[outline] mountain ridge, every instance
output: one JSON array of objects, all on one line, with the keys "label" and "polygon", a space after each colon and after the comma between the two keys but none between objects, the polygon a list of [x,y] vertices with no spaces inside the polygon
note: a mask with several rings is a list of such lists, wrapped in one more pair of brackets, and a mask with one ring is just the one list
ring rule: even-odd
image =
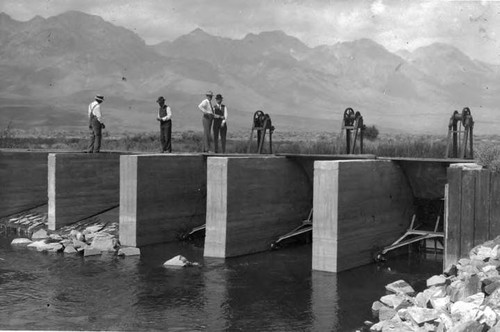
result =
[{"label": "mountain ridge", "polygon": [[[99,16],[73,11],[44,19],[39,18],[24,22],[12,20],[6,13],[0,13],[0,98],[18,103],[24,99],[53,107],[62,117],[54,122],[44,121],[42,113],[23,109],[24,114],[8,113],[15,125],[29,127],[31,115],[35,124],[52,128],[85,125],[85,113],[81,111],[96,93],[107,95],[103,110],[108,109],[109,119],[116,124],[116,130],[154,130],[157,123],[140,120],[145,116],[154,112],[156,96],[164,95],[176,111],[178,129],[198,127],[199,113],[196,109],[206,90],[222,93],[229,107],[235,114],[233,128],[248,128],[253,111],[262,109],[280,119],[282,129],[308,131],[328,127],[338,132],[343,110],[349,106],[361,111],[367,124],[410,133],[444,133],[449,117],[454,109],[468,106],[478,111],[478,123],[495,125],[486,120],[495,116],[495,106],[499,102],[498,91],[499,67],[472,59],[455,47],[447,44],[434,44],[408,52],[391,52],[373,40],[362,38],[358,40],[309,47],[297,38],[278,30],[250,33],[239,39],[214,36],[198,28],[173,40],[150,45],[134,32],[106,21]],[[3,116],[0,112],[0,124],[8,120]],[[325,119],[331,120],[331,126],[325,125]]]}]

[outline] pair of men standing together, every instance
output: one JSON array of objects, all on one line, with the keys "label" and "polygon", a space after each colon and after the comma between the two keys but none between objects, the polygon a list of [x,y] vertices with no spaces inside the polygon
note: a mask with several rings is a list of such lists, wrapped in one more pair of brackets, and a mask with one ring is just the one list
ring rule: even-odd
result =
[{"label": "pair of men standing together", "polygon": [[212,91],[208,91],[206,94],[206,98],[200,103],[198,107],[203,114],[202,120],[203,128],[203,152],[210,152],[211,135],[212,125],[213,127],[213,133],[214,149],[215,153],[218,153],[218,146],[219,134],[221,139],[222,153],[225,153],[226,147],[227,123],[227,107],[222,103],[223,97],[219,94],[216,95],[216,104],[214,107],[211,102],[213,95]]},{"label": "pair of men standing together", "polygon": [[[227,107],[222,102],[222,95],[218,94],[216,96],[216,105],[213,107],[211,102],[213,94],[210,90],[206,94],[206,99],[202,101],[198,107],[202,111],[203,115],[202,122],[204,131],[203,138],[203,152],[210,152],[211,135],[212,125],[213,127],[214,152],[218,154],[218,144],[219,134],[221,139],[222,153],[225,153],[226,147],[227,123]],[[172,126],[171,117],[172,115],[170,107],[166,105],[164,97],[160,96],[157,101],[159,108],[157,119],[160,123],[160,137],[162,148],[162,152],[171,152],[171,136]]]}]

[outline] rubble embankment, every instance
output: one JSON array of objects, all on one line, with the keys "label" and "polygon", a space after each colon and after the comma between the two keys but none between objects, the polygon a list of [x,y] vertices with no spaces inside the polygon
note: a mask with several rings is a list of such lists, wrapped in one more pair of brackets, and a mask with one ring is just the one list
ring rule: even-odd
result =
[{"label": "rubble embankment", "polygon": [[136,255],[140,255],[139,248],[121,246],[118,239],[119,231],[119,225],[118,221],[105,214],[93,217],[62,228],[56,231],[51,231],[47,230],[47,209],[42,207],[41,209],[35,209],[11,217],[4,222],[5,230],[12,229],[16,230],[16,234],[24,236],[15,239],[10,243],[15,246],[22,246],[42,252],[55,253],[62,253],[65,255],[73,255],[94,256],[106,253],[128,256]]},{"label": "rubble embankment", "polygon": [[379,322],[370,326],[370,331],[401,331],[472,332],[500,332],[500,236],[475,247],[469,253],[469,257],[460,259],[457,264],[450,266],[442,275],[435,275],[428,279],[426,283],[427,288],[421,292],[416,293],[412,287],[402,279],[385,286],[388,294],[373,303],[372,310]]}]

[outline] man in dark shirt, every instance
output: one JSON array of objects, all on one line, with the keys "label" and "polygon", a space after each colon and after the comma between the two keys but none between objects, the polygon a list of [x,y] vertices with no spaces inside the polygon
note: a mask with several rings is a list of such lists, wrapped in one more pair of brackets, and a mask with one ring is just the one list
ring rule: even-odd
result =
[{"label": "man in dark shirt", "polygon": [[214,143],[215,153],[218,153],[218,140],[220,134],[222,149],[222,153],[226,153],[226,146],[227,124],[227,115],[228,113],[227,108],[222,102],[223,98],[221,94],[217,94],[215,100],[216,98],[216,105],[213,107],[214,111],[213,129],[214,139]]},{"label": "man in dark shirt", "polygon": [[172,153],[171,140],[172,125],[171,116],[172,116],[170,107],[165,104],[165,100],[163,96],[160,96],[157,100],[159,107],[157,119],[160,123],[160,130],[161,152]]}]

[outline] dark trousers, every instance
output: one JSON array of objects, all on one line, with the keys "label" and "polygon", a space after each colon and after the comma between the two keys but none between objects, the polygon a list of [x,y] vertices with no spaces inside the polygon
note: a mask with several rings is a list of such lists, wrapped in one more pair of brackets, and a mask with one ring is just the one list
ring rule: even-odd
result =
[{"label": "dark trousers", "polygon": [[170,120],[166,120],[168,121],[161,121],[160,124],[160,137],[162,152],[172,152],[171,141],[172,125],[172,121]]},{"label": "dark trousers", "polygon": [[90,141],[88,148],[88,153],[96,153],[100,152],[101,143],[102,137],[102,126],[100,122],[98,121],[96,117],[93,117],[90,121],[91,132]]},{"label": "dark trousers", "polygon": [[210,150],[211,138],[211,132],[213,120],[214,119],[212,114],[204,114],[202,119],[203,129],[203,152],[207,152]]},{"label": "dark trousers", "polygon": [[214,143],[214,147],[215,153],[218,153],[218,144],[219,134],[220,134],[222,150],[222,153],[225,153],[226,149],[226,140],[227,128],[227,124],[222,125],[222,119],[214,119],[213,126]]}]

